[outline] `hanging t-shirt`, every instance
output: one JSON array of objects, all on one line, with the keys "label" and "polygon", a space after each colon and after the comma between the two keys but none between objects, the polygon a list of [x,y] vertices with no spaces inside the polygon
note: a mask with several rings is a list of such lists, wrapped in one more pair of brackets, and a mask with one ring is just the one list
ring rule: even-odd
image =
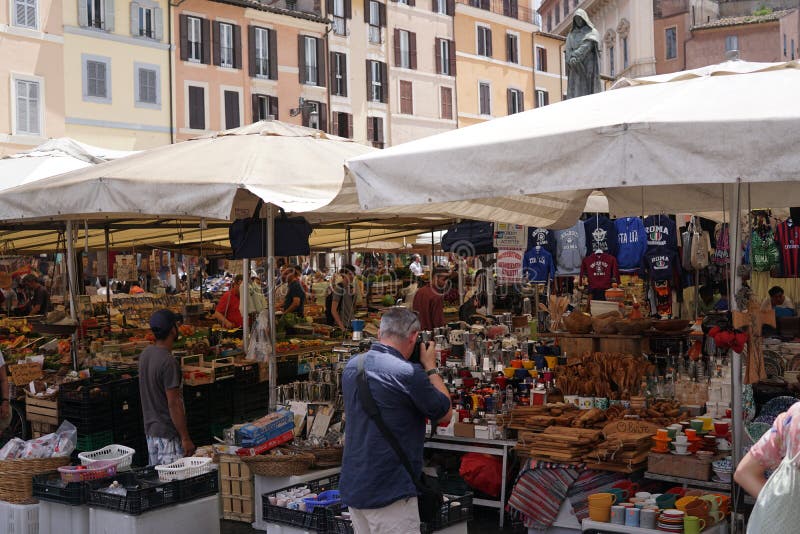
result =
[{"label": "hanging t-shirt", "polygon": [[701,270],[709,266],[709,257],[711,250],[710,234],[706,231],[699,232],[695,231],[692,236],[691,243],[691,265],[694,270]]},{"label": "hanging t-shirt", "polygon": [[753,231],[750,244],[750,257],[753,270],[759,272],[768,272],[778,265],[780,260],[780,254],[771,229],[766,229],[762,231]]},{"label": "hanging t-shirt", "polygon": [[612,255],[616,256],[618,248],[616,228],[613,222],[605,216],[593,215],[584,221],[585,236],[588,253],[594,252],[599,249]]},{"label": "hanging t-shirt", "polygon": [[652,215],[645,218],[643,223],[647,234],[647,244],[648,250],[661,247],[665,247],[677,252],[678,248],[677,233],[677,228],[675,223],[668,215]]},{"label": "hanging t-shirt", "polygon": [[791,220],[793,219],[788,219],[776,227],[775,235],[779,250],[781,254],[782,271],[784,277],[797,277],[800,272],[800,227]]},{"label": "hanging t-shirt", "polygon": [[713,263],[721,266],[730,264],[730,258],[729,225],[726,223],[722,223],[715,229],[715,237],[716,247],[712,259]]},{"label": "hanging t-shirt", "polygon": [[615,226],[617,233],[619,247],[617,257],[620,271],[625,272],[630,272],[637,271],[641,268],[642,260],[647,248],[647,238],[644,226],[641,219],[634,217],[625,217],[615,220]]},{"label": "hanging t-shirt", "polygon": [[590,290],[604,290],[612,287],[612,281],[619,281],[619,273],[617,261],[615,257],[607,253],[591,253],[583,259],[581,267],[581,278],[587,277]]},{"label": "hanging t-shirt", "polygon": [[585,234],[582,221],[578,221],[574,226],[564,230],[557,230],[555,233],[557,251],[556,252],[557,274],[561,276],[575,275],[579,274],[582,260],[586,254],[586,249]]},{"label": "hanging t-shirt", "polygon": [[658,247],[650,250],[645,254],[644,263],[644,269],[651,281],[671,281],[680,276],[680,262],[676,252],[668,248],[659,249]]},{"label": "hanging t-shirt", "polygon": [[681,252],[681,265],[684,271],[688,272],[693,270],[691,259],[692,259],[691,249],[692,245],[693,231],[687,230],[681,234],[682,239]]},{"label": "hanging t-shirt", "polygon": [[545,283],[551,280],[555,277],[555,268],[552,256],[544,247],[533,247],[525,253],[523,260],[523,274],[527,280],[536,283]]},{"label": "hanging t-shirt", "polygon": [[553,230],[542,228],[528,227],[527,250],[537,246],[545,248],[553,257],[556,253],[556,245],[555,234]]}]

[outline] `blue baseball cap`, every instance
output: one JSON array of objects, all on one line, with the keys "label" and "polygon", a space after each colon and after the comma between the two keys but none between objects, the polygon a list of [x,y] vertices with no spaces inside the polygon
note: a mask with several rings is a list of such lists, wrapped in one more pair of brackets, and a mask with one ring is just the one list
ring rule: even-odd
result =
[{"label": "blue baseball cap", "polygon": [[168,334],[172,328],[183,322],[183,317],[167,309],[162,309],[155,312],[151,315],[149,324],[152,331],[158,337],[159,334],[164,335]]}]

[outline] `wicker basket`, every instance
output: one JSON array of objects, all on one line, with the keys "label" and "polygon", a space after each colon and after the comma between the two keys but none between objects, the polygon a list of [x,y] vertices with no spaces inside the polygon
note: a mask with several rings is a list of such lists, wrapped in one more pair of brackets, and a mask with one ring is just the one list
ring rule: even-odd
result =
[{"label": "wicker basket", "polygon": [[241,458],[248,466],[254,474],[262,476],[279,477],[284,477],[301,475],[307,473],[315,459],[314,454],[304,453],[291,453],[293,454],[245,456]]},{"label": "wicker basket", "polygon": [[295,453],[306,453],[314,456],[314,460],[310,466],[317,469],[341,466],[343,454],[343,446],[315,447],[303,447],[291,446],[285,448]]},{"label": "wicker basket", "polygon": [[70,463],[70,456],[42,459],[24,459],[4,460],[0,461],[0,500],[15,504],[22,504],[35,502],[32,497],[32,476],[51,472]]}]

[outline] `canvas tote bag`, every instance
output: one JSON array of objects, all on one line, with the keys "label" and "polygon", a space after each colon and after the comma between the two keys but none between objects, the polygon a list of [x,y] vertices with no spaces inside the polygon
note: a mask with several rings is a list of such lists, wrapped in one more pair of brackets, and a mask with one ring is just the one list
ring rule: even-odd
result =
[{"label": "canvas tote bag", "polygon": [[800,526],[800,507],[797,503],[800,499],[800,469],[795,465],[795,461],[800,457],[800,453],[791,457],[791,452],[787,450],[785,458],[769,478],[759,495],[748,523],[747,534],[770,534],[798,532],[798,526]]}]

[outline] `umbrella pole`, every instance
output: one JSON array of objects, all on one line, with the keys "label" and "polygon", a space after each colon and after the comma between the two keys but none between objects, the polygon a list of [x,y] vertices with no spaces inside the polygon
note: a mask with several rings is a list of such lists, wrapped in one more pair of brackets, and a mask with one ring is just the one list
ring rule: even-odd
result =
[{"label": "umbrella pole", "polygon": [[[741,198],[740,193],[741,185],[739,180],[732,186],[731,194],[729,235],[731,255],[730,269],[731,285],[729,295],[729,305],[731,310],[737,310],[735,295],[741,287],[741,280],[738,273],[738,268],[742,261],[741,238]],[[742,458],[743,430],[742,389],[742,354],[731,350],[732,358],[732,411],[733,433],[733,452],[732,457],[734,471]],[[736,510],[738,502],[737,494],[741,491],[734,482],[734,510]],[[733,521],[733,533],[738,531],[737,522]]]},{"label": "umbrella pole", "polygon": [[242,335],[242,348],[245,355],[248,354],[249,338],[249,283],[250,263],[249,259],[243,259],[243,279],[242,284],[240,287],[240,298],[242,309],[242,316],[243,322],[242,326],[243,330]]},{"label": "umbrella pole", "polygon": [[431,233],[431,259],[430,263],[431,269],[431,281],[433,280],[432,275],[433,277],[433,269],[435,262],[435,257],[434,236],[434,231],[432,228]]},{"label": "umbrella pole", "polygon": [[459,300],[459,304],[462,305],[464,304],[465,296],[465,261],[462,257],[458,257],[458,282]]},{"label": "umbrella pole", "polygon": [[276,341],[275,334],[275,268],[274,245],[275,241],[274,206],[269,202],[266,207],[267,211],[267,279],[268,284],[269,332],[271,353],[267,354],[269,371],[269,390],[268,407],[270,412],[274,412],[277,404],[276,401],[277,372],[275,346]]},{"label": "umbrella pole", "polygon": [[71,353],[73,361],[73,368],[77,371],[77,318],[75,282],[74,245],[73,224],[73,220],[67,220],[66,225],[66,240],[68,287],[70,314],[71,318],[76,325],[76,331],[72,336]]},{"label": "umbrella pole", "polygon": [[106,224],[104,231],[104,247],[106,271],[105,275],[106,279],[105,288],[106,286],[106,298],[107,312],[109,327],[111,327],[111,299],[110,276],[109,248],[110,236],[109,228]]}]

